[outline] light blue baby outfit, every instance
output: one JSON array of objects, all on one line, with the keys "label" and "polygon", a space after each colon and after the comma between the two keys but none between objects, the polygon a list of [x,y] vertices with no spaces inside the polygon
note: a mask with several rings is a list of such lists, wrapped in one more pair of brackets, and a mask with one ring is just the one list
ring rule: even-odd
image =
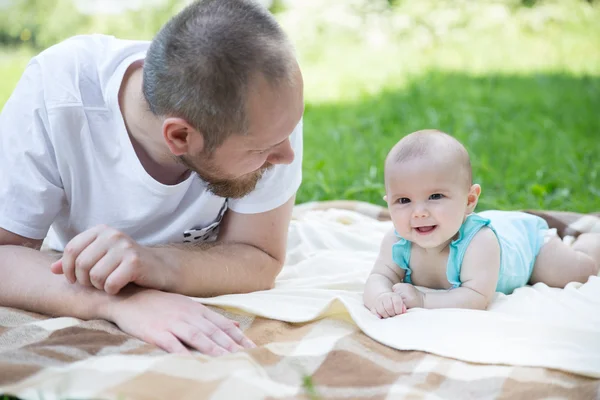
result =
[{"label": "light blue baby outfit", "polygon": [[[539,217],[522,212],[490,210],[475,214],[470,214],[460,228],[457,239],[451,242],[446,272],[448,281],[454,287],[461,286],[460,275],[463,258],[468,247],[475,234],[484,226],[489,227],[496,235],[499,241],[501,253],[501,261],[498,281],[496,291],[510,295],[515,289],[526,285],[531,277],[535,260],[544,242],[544,236],[549,228],[545,220]],[[392,250],[392,256],[395,263],[402,268],[406,270],[404,282],[411,283],[410,255],[411,251],[411,242],[399,236],[399,241],[394,244]]]}]

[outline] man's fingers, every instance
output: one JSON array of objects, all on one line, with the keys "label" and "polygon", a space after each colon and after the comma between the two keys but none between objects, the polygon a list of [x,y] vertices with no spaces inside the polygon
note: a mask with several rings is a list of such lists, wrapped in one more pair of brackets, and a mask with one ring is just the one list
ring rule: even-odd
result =
[{"label": "man's fingers", "polygon": [[68,281],[72,283],[76,283],[75,267],[76,260],[80,253],[96,239],[99,232],[99,228],[92,228],[81,233],[68,242],[65,248],[61,259],[62,263],[62,271]]},{"label": "man's fingers", "polygon": [[234,340],[238,344],[242,347],[247,349],[256,348],[256,344],[244,335],[243,332],[236,327],[232,328],[225,328],[223,331],[226,335]]},{"label": "man's fingers", "polygon": [[155,336],[153,341],[155,345],[170,353],[190,354],[189,350],[170,332],[161,332]]},{"label": "man's fingers", "polygon": [[116,251],[108,251],[108,253],[93,266],[89,273],[89,278],[92,285],[96,288],[100,290],[105,290],[105,285],[108,278],[115,270],[121,262],[120,254]]},{"label": "man's fingers", "polygon": [[106,293],[113,295],[115,295],[128,284],[133,281],[133,272],[131,266],[127,263],[123,261],[117,266],[111,274],[107,277],[103,288]]},{"label": "man's fingers", "polygon": [[85,286],[92,286],[92,283],[90,279],[90,272],[99,261],[105,257],[108,249],[98,240],[95,240],[86,246],[75,259],[75,276],[78,283]]},{"label": "man's fingers", "polygon": [[196,326],[201,329],[204,334],[218,345],[223,348],[231,352],[235,352],[243,349],[243,347],[235,341],[233,339],[230,334],[218,327],[207,319],[197,320]]},{"label": "man's fingers", "polygon": [[247,338],[235,323],[231,320],[207,308],[206,309],[204,315],[206,319],[213,323],[217,327],[224,332],[230,337],[238,344],[245,348],[254,348],[257,346],[252,341]]},{"label": "man's fingers", "polygon": [[189,346],[200,351],[201,353],[212,356],[221,356],[231,353],[219,345],[209,337],[198,327],[182,321],[177,321],[171,328],[171,332],[181,341],[185,343]]},{"label": "man's fingers", "polygon": [[51,264],[51,272],[55,274],[63,274],[62,263],[62,259],[60,259]]}]

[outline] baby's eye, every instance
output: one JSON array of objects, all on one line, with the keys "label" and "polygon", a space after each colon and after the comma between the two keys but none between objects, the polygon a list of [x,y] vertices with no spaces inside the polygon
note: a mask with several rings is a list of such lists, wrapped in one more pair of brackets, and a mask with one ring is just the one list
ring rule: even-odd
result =
[{"label": "baby's eye", "polygon": [[410,199],[408,198],[402,197],[404,198],[401,198],[397,201],[401,204],[406,204],[410,203]]},{"label": "baby's eye", "polygon": [[431,200],[439,200],[443,198],[445,196],[442,194],[436,193],[429,196],[430,201]]}]

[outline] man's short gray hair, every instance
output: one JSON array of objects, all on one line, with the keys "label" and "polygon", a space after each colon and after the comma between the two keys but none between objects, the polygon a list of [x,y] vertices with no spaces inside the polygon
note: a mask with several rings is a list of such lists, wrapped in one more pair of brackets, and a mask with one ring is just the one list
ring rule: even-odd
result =
[{"label": "man's short gray hair", "polygon": [[260,73],[272,86],[291,81],[295,62],[292,48],[284,32],[269,11],[255,2],[248,0],[200,0],[192,3],[167,22],[157,34],[148,49],[143,68],[143,93],[151,112],[158,116],[181,117],[204,135],[206,149],[210,151],[222,144],[227,137],[233,133],[244,134],[247,130],[247,102],[249,81]]}]

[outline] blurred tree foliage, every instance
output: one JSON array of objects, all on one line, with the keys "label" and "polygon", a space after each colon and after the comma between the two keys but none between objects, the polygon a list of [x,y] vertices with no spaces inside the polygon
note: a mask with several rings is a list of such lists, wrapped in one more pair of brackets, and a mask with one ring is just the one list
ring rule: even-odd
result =
[{"label": "blurred tree foliage", "polygon": [[[82,12],[76,5],[75,0],[0,0],[0,46],[27,44],[37,50],[41,50],[70,36],[89,33],[103,33],[131,39],[150,39],[168,18],[192,0],[169,0],[155,1],[139,9],[128,9],[124,0],[124,12],[117,14],[100,13],[90,14]],[[378,16],[390,15],[397,11],[396,18],[404,17],[414,10],[422,14],[413,16],[420,26],[427,28],[426,20],[447,0],[416,1],[410,0],[343,0],[343,7],[353,9],[351,17],[357,16],[362,21],[367,19],[380,27],[382,22]],[[283,17],[287,14],[294,14],[299,20],[303,9],[311,14],[309,19],[319,31],[335,29],[337,25],[349,25],[353,19],[344,21],[338,12],[333,21],[324,19],[319,15],[340,6],[335,1],[317,2],[323,13],[314,14],[314,7],[306,6],[314,0],[255,0],[269,7],[271,11]],[[541,8],[553,3],[565,5],[566,0],[482,0],[476,8],[473,3],[458,0],[454,4],[456,9],[474,10],[476,16],[483,4],[491,5],[498,4],[509,9],[530,8]],[[365,25],[361,23],[351,28],[361,34],[365,33]],[[593,3],[593,0],[568,0],[577,3]],[[387,18],[397,26],[396,20]],[[338,32],[346,37],[347,32]],[[469,18],[474,15],[464,14]]]},{"label": "blurred tree foliage", "polygon": [[64,38],[67,33],[80,31],[91,23],[91,16],[82,15],[75,10],[71,0],[11,0],[3,6],[0,15],[0,40],[4,44],[15,44],[25,42],[32,44],[35,48],[44,47]]},{"label": "blurred tree foliage", "polygon": [[151,38],[168,18],[189,2],[184,0],[166,0],[147,8],[138,10],[126,9],[121,14],[88,14],[81,11],[76,7],[73,0],[5,0],[4,4],[0,1],[0,45],[9,45],[28,44],[38,51],[73,35],[91,33],[104,33],[134,39]]}]

